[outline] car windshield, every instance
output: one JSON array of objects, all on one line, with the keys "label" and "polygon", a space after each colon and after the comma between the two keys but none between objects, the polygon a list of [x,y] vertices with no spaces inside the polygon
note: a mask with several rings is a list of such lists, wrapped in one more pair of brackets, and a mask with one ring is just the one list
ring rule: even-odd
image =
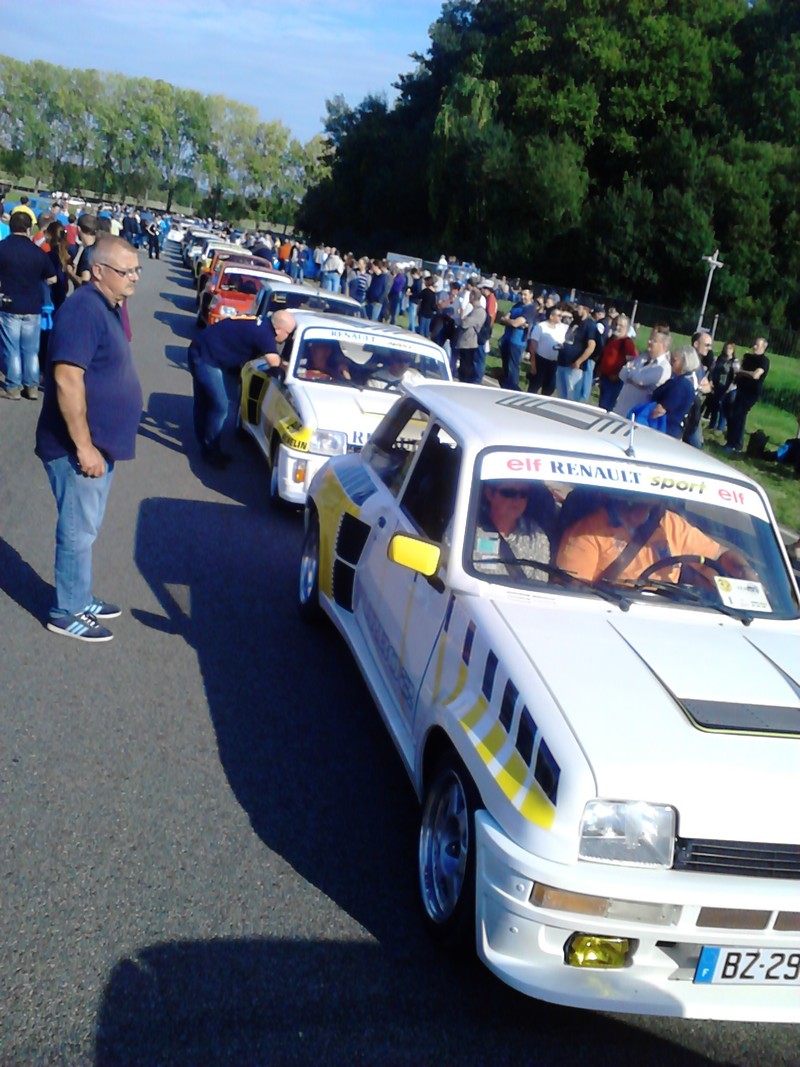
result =
[{"label": "car windshield", "polygon": [[626,610],[635,599],[713,609],[749,622],[753,617],[797,618],[798,599],[763,499],[751,486],[731,478],[625,461],[592,459],[526,450],[489,450],[479,461],[464,549],[465,569],[485,580],[506,585],[540,587],[544,584],[613,600]]},{"label": "car windshield", "polygon": [[249,270],[225,269],[221,275],[219,285],[220,291],[254,295],[259,293],[269,279],[262,274]]},{"label": "car windshield", "polygon": [[337,298],[336,296],[326,295],[322,292],[307,291],[301,287],[297,287],[283,291],[275,291],[270,294],[269,307],[270,312],[286,308],[301,310],[305,309],[317,311],[324,313],[334,313],[356,318],[363,318],[363,310],[361,305]]},{"label": "car windshield", "polygon": [[408,339],[345,329],[316,329],[306,330],[293,362],[292,372],[296,377],[307,380],[316,380],[363,389],[396,390],[406,374],[437,380],[447,380],[448,372],[445,353],[437,346],[415,343],[410,334]]}]

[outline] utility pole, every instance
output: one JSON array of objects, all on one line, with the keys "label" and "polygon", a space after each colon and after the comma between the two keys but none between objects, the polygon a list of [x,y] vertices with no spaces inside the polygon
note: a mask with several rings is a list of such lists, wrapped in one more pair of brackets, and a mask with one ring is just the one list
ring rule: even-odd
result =
[{"label": "utility pole", "polygon": [[724,264],[719,259],[719,249],[717,248],[711,256],[702,256],[701,259],[709,264],[707,281],[704,296],[697,323],[696,332],[701,330],[711,286],[714,271],[719,268],[723,268]]}]

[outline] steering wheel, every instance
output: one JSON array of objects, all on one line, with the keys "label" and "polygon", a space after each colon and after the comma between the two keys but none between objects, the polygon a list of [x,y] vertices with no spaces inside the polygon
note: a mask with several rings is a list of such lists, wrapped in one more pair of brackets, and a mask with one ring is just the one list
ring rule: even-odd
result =
[{"label": "steering wheel", "polygon": [[696,564],[708,567],[721,576],[728,576],[728,572],[723,565],[716,560],[697,554],[689,554],[685,555],[671,555],[656,561],[642,570],[636,581],[636,585],[644,584],[651,575],[666,567],[687,564]]}]

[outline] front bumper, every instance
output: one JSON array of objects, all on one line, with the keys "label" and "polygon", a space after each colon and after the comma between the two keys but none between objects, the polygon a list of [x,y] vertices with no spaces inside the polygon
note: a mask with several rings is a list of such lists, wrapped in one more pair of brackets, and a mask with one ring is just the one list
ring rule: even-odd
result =
[{"label": "front bumper", "polygon": [[[476,937],[479,956],[503,981],[527,995],[562,1005],[608,1011],[707,1019],[800,1022],[800,986],[695,984],[693,975],[703,946],[771,948],[800,953],[800,932],[707,928],[697,925],[701,908],[758,909],[795,914],[800,908],[797,882],[629,868],[585,863],[568,866],[539,858],[513,844],[486,811],[476,813]],[[576,893],[651,904],[665,904],[672,918],[665,924],[604,918],[537,907],[530,900],[535,882]],[[574,933],[627,938],[633,946],[624,966],[618,969],[580,968],[565,963],[565,946]]]}]

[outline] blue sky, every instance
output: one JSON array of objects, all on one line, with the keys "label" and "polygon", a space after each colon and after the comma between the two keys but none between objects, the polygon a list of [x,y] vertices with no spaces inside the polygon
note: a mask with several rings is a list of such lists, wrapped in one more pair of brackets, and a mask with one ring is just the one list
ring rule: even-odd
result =
[{"label": "blue sky", "polygon": [[383,92],[393,99],[392,81],[414,68],[408,54],[428,51],[428,28],[441,13],[441,0],[206,0],[7,0],[0,0],[3,30],[0,40],[0,53],[24,60],[37,58],[68,67],[92,68],[168,81],[179,86],[225,96],[256,107],[264,121],[281,120],[303,143],[321,130],[326,100],[341,92],[350,105],[357,105],[367,94]]}]

